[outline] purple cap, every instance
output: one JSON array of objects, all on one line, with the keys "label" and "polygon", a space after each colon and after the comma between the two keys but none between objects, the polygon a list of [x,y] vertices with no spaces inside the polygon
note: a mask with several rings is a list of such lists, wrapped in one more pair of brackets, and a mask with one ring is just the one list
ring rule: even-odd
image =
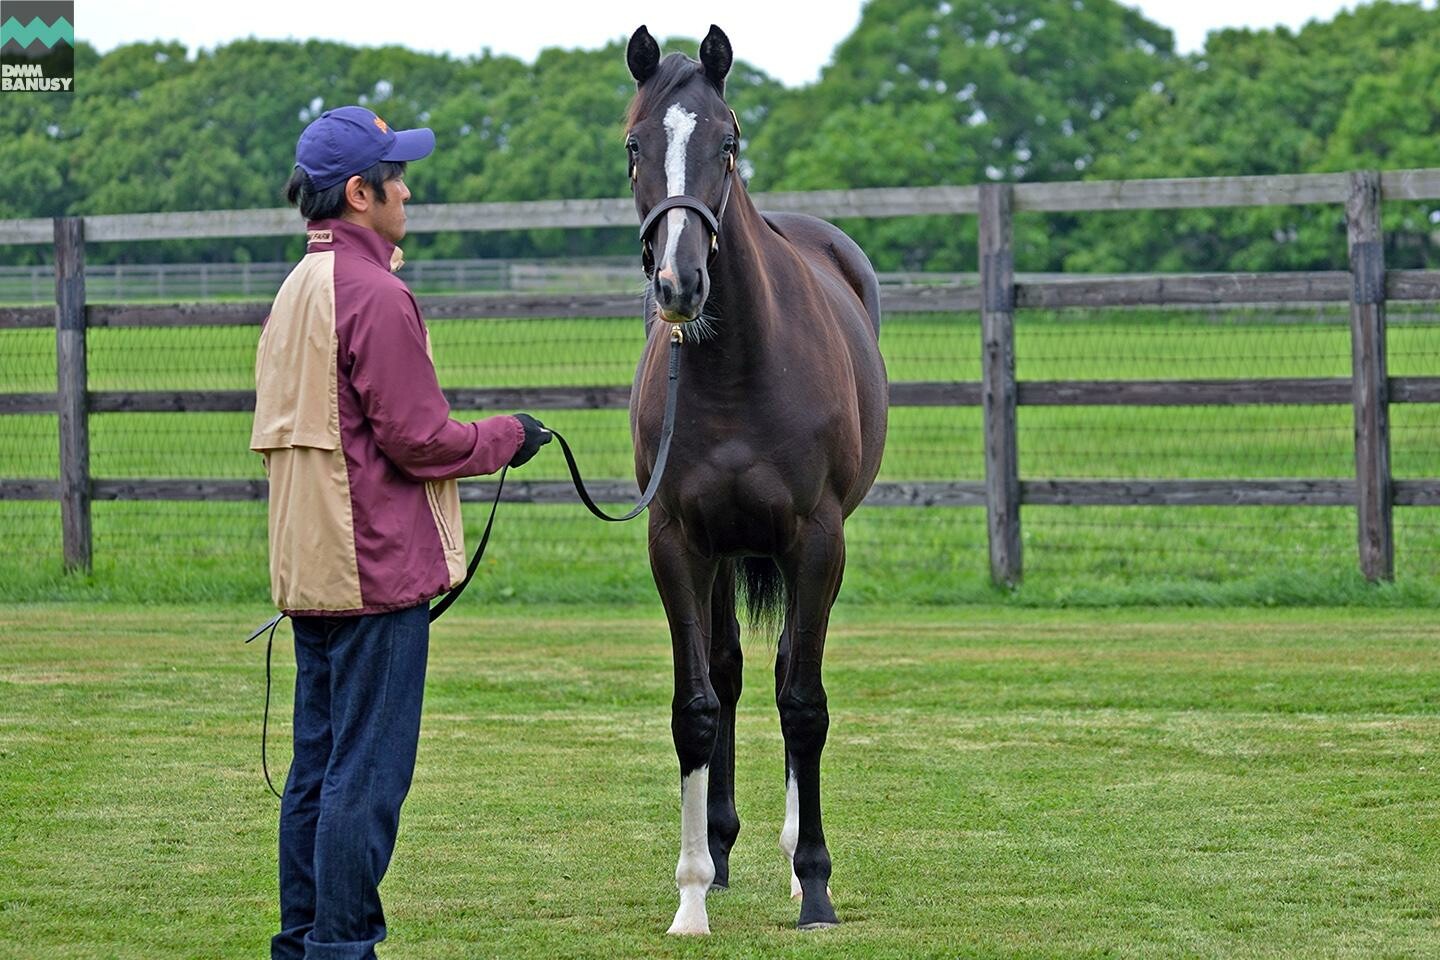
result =
[{"label": "purple cap", "polygon": [[317,190],[323,190],[367,169],[380,161],[414,161],[429,155],[436,145],[433,131],[427,128],[394,131],[373,112],[361,106],[346,106],[327,111],[307,126],[299,138],[296,149],[296,164],[306,172]]}]

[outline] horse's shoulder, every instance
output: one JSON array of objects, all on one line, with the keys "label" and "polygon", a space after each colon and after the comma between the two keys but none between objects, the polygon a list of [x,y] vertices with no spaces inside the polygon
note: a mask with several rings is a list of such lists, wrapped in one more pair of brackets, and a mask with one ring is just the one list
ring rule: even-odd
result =
[{"label": "horse's shoulder", "polygon": [[813,267],[833,269],[853,289],[866,308],[874,332],[878,335],[880,323],[879,286],[873,267],[860,246],[838,227],[827,221],[807,214],[762,212],[762,216],[773,231],[797,248]]}]

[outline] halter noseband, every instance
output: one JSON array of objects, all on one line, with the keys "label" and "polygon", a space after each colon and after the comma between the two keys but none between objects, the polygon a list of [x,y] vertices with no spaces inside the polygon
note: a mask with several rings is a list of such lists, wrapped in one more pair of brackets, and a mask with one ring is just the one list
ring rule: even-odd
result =
[{"label": "halter noseband", "polygon": [[[736,141],[734,150],[727,152],[726,172],[718,211],[712,211],[704,201],[687,194],[669,196],[655,205],[647,214],[640,227],[639,234],[642,250],[642,265],[647,277],[653,273],[654,263],[650,235],[661,214],[674,209],[688,209],[698,214],[710,231],[711,241],[709,256],[712,260],[718,253],[720,225],[728,205],[738,152],[741,129],[738,118],[732,108],[731,115]],[[633,193],[638,176],[638,163],[632,160],[630,167],[631,188]]]}]

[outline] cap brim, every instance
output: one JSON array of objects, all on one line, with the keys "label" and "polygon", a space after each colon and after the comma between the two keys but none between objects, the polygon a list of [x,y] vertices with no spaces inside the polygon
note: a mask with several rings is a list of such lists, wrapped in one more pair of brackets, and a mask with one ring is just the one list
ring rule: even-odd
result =
[{"label": "cap brim", "polygon": [[392,148],[379,159],[386,161],[407,162],[421,159],[432,153],[435,146],[435,137],[433,131],[427,128],[394,131],[396,138]]}]

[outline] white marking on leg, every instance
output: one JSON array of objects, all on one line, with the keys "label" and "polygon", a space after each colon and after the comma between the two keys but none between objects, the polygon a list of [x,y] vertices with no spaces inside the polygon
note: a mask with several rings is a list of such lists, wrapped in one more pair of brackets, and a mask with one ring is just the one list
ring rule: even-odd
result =
[{"label": "white marking on leg", "polygon": [[[798,843],[799,821],[799,802],[797,781],[793,772],[788,777],[786,795],[786,814],[779,841],[779,847],[785,854],[791,866],[791,899],[802,897],[802,889],[798,876],[795,872],[793,862]],[[827,896],[832,894],[827,884]]]},{"label": "white marking on leg", "polygon": [[[667,142],[665,164],[668,196],[676,196],[685,194],[686,161],[688,142],[696,126],[696,116],[677,103],[669,108],[662,122],[667,132]],[[672,210],[667,213],[667,243],[659,268],[660,275],[674,282],[676,278],[674,261],[679,239],[686,222],[686,213],[682,210]]]},{"label": "white marking on leg", "polygon": [[801,885],[792,865],[798,843],[799,821],[799,808],[798,785],[793,771],[787,779],[786,800],[786,814],[779,841],[779,845],[791,866],[791,899],[801,897]]},{"label": "white marking on leg", "polygon": [[708,764],[692,772],[681,781],[681,849],[676,871],[676,881],[680,894],[680,904],[668,934],[709,934],[705,897],[716,873],[709,849],[707,833]]}]

